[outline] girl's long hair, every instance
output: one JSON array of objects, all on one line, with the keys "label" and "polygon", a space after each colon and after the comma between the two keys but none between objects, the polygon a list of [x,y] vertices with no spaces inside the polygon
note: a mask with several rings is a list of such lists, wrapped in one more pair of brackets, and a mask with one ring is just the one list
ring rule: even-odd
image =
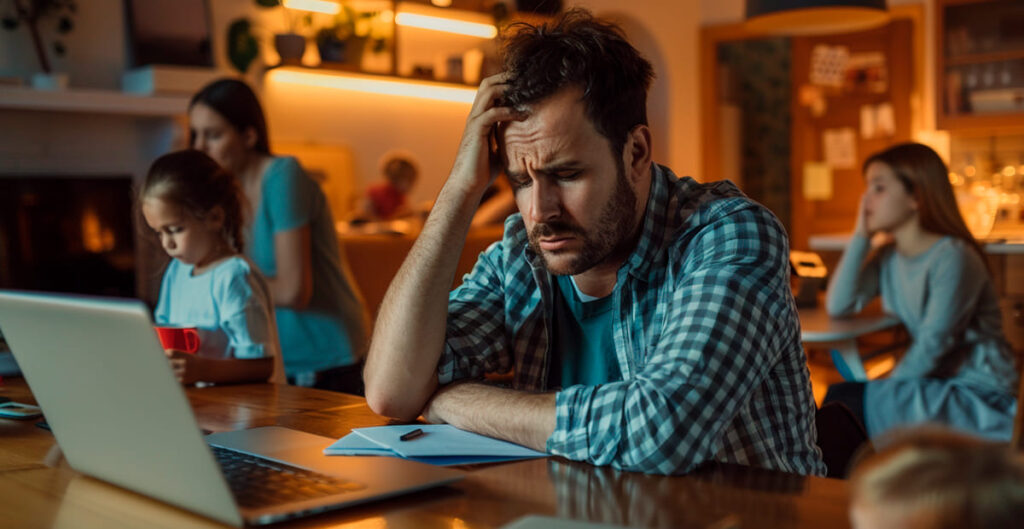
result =
[{"label": "girl's long hair", "polygon": [[955,237],[961,239],[977,252],[982,261],[987,263],[982,247],[970,232],[959,211],[950,181],[948,168],[936,152],[927,146],[916,143],[904,143],[896,145],[872,155],[865,160],[863,167],[864,174],[872,163],[881,163],[891,168],[906,190],[916,199],[918,206],[918,215],[922,228],[929,232]]}]

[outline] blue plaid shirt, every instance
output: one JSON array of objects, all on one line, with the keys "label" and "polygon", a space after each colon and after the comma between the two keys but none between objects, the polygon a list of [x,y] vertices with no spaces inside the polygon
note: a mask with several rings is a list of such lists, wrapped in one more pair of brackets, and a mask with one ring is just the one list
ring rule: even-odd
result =
[{"label": "blue plaid shirt", "polygon": [[[557,425],[546,446],[551,454],[627,470],[666,474],[686,473],[706,461],[736,463],[802,474],[824,475],[825,468],[815,443],[814,406],[797,313],[789,285],[788,240],[773,214],[745,197],[729,182],[701,184],[689,178],[679,179],[663,166],[652,165],[651,192],[636,248],[618,271],[614,299],[613,337],[622,380],[596,386],[571,386],[556,393]],[[506,220],[504,238],[484,252],[461,286],[450,294],[446,347],[438,366],[440,383],[513,370],[515,388],[530,391],[545,391],[552,354],[553,278],[528,245],[527,231],[518,213]]]}]

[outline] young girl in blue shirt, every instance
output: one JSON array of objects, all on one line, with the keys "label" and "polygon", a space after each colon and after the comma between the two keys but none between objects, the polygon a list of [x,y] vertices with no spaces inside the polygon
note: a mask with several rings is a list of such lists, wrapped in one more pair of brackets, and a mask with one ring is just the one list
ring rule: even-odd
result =
[{"label": "young girl in blue shirt", "polygon": [[284,377],[270,292],[265,280],[243,255],[244,196],[233,176],[201,151],[189,150],[164,155],[153,163],[138,198],[144,220],[158,237],[163,248],[172,259],[164,274],[154,318],[158,325],[177,325],[197,327],[201,344],[196,355],[168,349],[167,354],[178,380],[186,385],[201,382],[219,383],[265,381],[282,382]]},{"label": "young girl in blue shirt", "polygon": [[[834,318],[856,313],[878,296],[885,312],[897,316],[911,335],[912,344],[887,378],[862,382],[849,382],[831,386],[824,402],[842,401],[862,420],[869,437],[876,438],[894,427],[932,422],[993,440],[1010,441],[1017,403],[1015,398],[1019,379],[1016,355],[1004,336],[998,296],[982,250],[961,217],[948,176],[948,169],[938,154],[925,145],[909,143],[894,146],[869,157],[863,167],[868,190],[863,195],[853,235],[835,271],[827,293],[827,310]],[[872,249],[871,239],[879,232],[891,241]]]}]

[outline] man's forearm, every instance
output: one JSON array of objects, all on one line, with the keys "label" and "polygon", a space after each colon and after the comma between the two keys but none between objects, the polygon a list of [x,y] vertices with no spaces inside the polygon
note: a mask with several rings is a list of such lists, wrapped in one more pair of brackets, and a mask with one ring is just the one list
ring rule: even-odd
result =
[{"label": "man's forearm", "polygon": [[364,373],[367,399],[372,409],[382,415],[408,419],[417,417],[437,385],[436,369],[444,344],[446,327],[448,294],[472,216],[483,192],[472,189],[467,190],[450,181],[443,189],[423,230],[387,291],[379,312]]},{"label": "man's forearm", "polygon": [[546,452],[546,443],[556,426],[556,393],[530,393],[475,383],[460,383],[439,389],[424,412],[427,419],[433,422],[445,422],[462,429],[505,440]]}]

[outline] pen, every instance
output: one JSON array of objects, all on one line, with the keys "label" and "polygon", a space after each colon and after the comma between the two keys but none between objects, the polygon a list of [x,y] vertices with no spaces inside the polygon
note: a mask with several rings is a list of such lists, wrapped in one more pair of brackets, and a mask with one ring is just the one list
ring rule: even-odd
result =
[{"label": "pen", "polygon": [[399,437],[400,441],[409,441],[415,439],[424,435],[423,429],[418,428],[408,432],[404,434]]}]

